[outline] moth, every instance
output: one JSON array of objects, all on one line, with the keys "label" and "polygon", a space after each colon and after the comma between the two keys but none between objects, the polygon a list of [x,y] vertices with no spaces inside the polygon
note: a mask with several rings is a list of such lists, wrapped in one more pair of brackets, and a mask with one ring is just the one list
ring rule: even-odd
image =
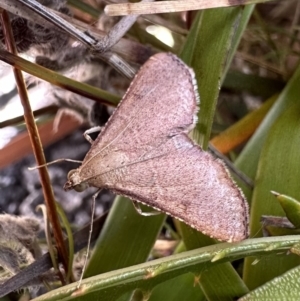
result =
[{"label": "moth", "polygon": [[235,242],[245,239],[248,235],[248,204],[241,191],[233,181],[223,162],[201,149],[187,134],[196,126],[199,97],[194,72],[176,56],[169,53],[160,53],[151,57],[138,72],[122,100],[92,145],[80,167],[69,172],[67,181],[64,186],[65,191],[72,189],[82,191],[90,186],[109,189],[113,192],[130,198],[135,201],[145,204],[172,216],[182,221],[201,232],[222,241]]}]

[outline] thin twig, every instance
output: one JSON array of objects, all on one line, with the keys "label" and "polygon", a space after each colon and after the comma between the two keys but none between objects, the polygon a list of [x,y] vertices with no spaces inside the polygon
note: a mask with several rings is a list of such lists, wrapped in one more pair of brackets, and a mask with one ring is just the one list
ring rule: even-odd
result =
[{"label": "thin twig", "polygon": [[141,15],[147,14],[170,13],[186,11],[190,11],[215,8],[222,7],[227,7],[245,5],[267,2],[272,0],[200,0],[180,0],[176,1],[159,1],[152,3],[144,3],[140,2],[132,3],[126,3],[110,4],[105,7],[104,12],[109,16]]},{"label": "thin twig", "polygon": [[[20,98],[24,111],[24,116],[34,154],[38,165],[46,164],[46,162],[38,131],[30,104],[24,79],[21,71],[14,67],[13,70]],[[68,270],[68,257],[66,248],[63,239],[62,231],[56,212],[55,200],[47,168],[40,168],[39,173],[41,182],[50,222],[53,228],[54,236],[57,246],[60,258],[66,271]],[[17,55],[17,51],[13,36],[12,29],[11,29],[9,17],[6,11],[1,12],[1,20],[6,44],[9,51],[16,55]]]}]

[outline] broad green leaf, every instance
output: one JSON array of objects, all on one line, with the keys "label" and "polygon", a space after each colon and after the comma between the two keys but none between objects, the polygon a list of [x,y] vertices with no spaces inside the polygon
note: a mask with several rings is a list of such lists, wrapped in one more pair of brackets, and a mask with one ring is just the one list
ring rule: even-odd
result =
[{"label": "broad green leaf", "polygon": [[181,54],[182,59],[189,65],[192,66],[195,72],[200,96],[200,110],[198,115],[199,119],[197,126],[200,135],[198,142],[205,150],[208,146],[213,120],[223,74],[232,45],[233,39],[235,37],[236,27],[243,13],[243,8],[228,8],[226,9],[212,9],[198,14],[191,30],[187,41]]},{"label": "broad green leaf", "polygon": [[162,300],[166,301],[189,300],[196,300],[198,301],[205,300],[205,298],[197,280],[194,274],[189,273],[174,278],[158,285],[152,291],[150,296],[149,301]]},{"label": "broad green leaf", "polygon": [[[249,141],[235,162],[235,165],[242,171],[251,178],[254,180],[257,169],[260,154],[265,140],[270,129],[273,124],[282,113],[285,109],[293,103],[299,101],[300,97],[299,80],[300,82],[300,64],[292,77],[288,82],[286,86],[279,96],[277,100],[255,133]],[[250,202],[252,193],[246,186],[241,185],[245,194]]]},{"label": "broad green leaf", "polygon": [[299,288],[300,284],[300,266],[290,270],[284,274],[278,277],[273,279],[262,286],[251,292],[242,298],[237,301],[280,301],[285,300],[292,301],[296,301],[300,300],[300,292]]},{"label": "broad green leaf", "polygon": [[[300,115],[300,98],[292,105],[286,107],[282,114],[276,121],[271,128],[266,139],[261,152],[256,179],[256,183],[252,200],[250,232],[252,236],[262,236],[262,231],[260,221],[261,215],[274,215],[285,216],[284,212],[277,200],[273,196],[270,191],[280,191],[280,193],[288,195],[295,198],[300,198],[299,182],[300,174],[300,158],[299,154],[300,136],[300,125],[299,121]],[[253,265],[254,258],[247,258],[245,262],[244,279],[249,288],[253,289],[281,274],[300,263],[300,258],[294,255],[287,258],[284,256],[279,258],[274,255],[259,261]]]},{"label": "broad green leaf", "polygon": [[234,9],[242,10],[240,17],[240,18],[236,20],[238,22],[234,23],[233,24],[233,28],[234,26],[232,33],[233,33],[232,40],[230,48],[231,48],[228,54],[225,67],[223,71],[221,82],[223,86],[224,81],[227,76],[229,67],[230,67],[233,58],[235,54],[241,39],[248,24],[250,18],[255,7],[255,5],[248,5],[246,6],[241,6],[237,8],[231,8]]}]

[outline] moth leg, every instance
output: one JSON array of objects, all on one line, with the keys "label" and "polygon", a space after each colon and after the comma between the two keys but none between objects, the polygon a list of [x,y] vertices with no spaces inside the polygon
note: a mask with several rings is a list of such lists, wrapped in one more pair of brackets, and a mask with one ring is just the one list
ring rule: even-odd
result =
[{"label": "moth leg", "polygon": [[101,191],[103,189],[100,189],[96,191],[96,192],[92,197],[91,217],[90,229],[89,231],[88,242],[87,247],[86,254],[83,266],[81,275],[79,280],[77,284],[77,289],[80,287],[83,277],[86,267],[90,251],[90,248],[92,236],[94,219],[95,211],[95,207],[96,199]]},{"label": "moth leg", "polygon": [[91,144],[93,144],[94,141],[93,141],[89,135],[90,134],[92,133],[101,131],[102,127],[100,126],[97,126],[93,127],[85,131],[83,135],[84,135],[85,139]]},{"label": "moth leg", "polygon": [[141,208],[139,203],[135,201],[132,201],[133,204],[135,209],[137,212],[139,214],[143,216],[152,216],[161,214],[161,212],[155,211],[147,212],[143,212]]}]

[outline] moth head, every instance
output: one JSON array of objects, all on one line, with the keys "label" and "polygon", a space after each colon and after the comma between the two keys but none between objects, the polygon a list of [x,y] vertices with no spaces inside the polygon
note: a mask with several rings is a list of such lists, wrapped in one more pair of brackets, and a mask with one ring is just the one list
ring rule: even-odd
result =
[{"label": "moth head", "polygon": [[70,170],[67,176],[68,180],[65,184],[64,186],[64,190],[67,191],[73,189],[78,192],[81,192],[88,188],[88,184],[85,182],[83,182],[79,174],[79,169],[73,169],[75,170]]}]

